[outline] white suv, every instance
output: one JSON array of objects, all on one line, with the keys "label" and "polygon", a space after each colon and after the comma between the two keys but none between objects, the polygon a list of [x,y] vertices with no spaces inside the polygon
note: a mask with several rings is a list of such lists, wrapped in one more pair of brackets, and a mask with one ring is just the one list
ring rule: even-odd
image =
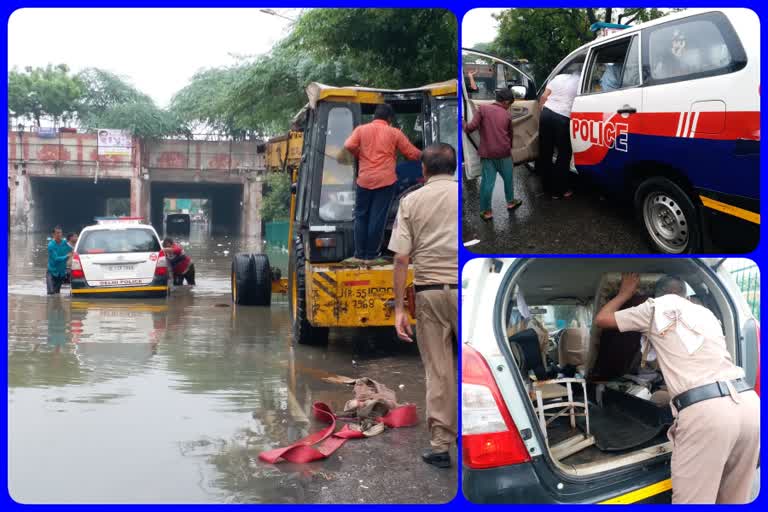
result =
[{"label": "white suv", "polygon": [[71,281],[72,294],[81,297],[87,296],[100,297],[167,297],[169,288],[168,283],[169,268],[159,238],[153,227],[142,223],[140,219],[132,218],[103,218],[95,225],[87,227],[81,232],[73,254]]}]

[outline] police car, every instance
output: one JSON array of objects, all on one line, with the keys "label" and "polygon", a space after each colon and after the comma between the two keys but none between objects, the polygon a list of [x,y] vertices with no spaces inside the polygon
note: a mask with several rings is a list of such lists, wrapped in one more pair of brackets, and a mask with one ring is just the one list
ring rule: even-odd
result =
[{"label": "police car", "polygon": [[[652,296],[658,277],[673,273],[685,282],[689,298],[710,310],[720,321],[728,350],[734,363],[744,369],[747,382],[760,392],[760,326],[724,258],[657,258],[636,259],[616,258],[563,258],[473,259],[462,270],[462,409],[463,491],[467,499],[476,503],[631,503],[669,502],[671,497],[670,462],[674,446],[666,435],[672,419],[669,394],[655,392],[664,376],[655,374],[656,383],[637,386],[631,379],[644,372],[627,370],[655,358],[641,350],[641,343],[604,336],[592,319],[617,292],[623,271],[640,273],[639,295]],[[563,412],[562,402],[585,404]],[[569,367],[577,371],[570,381],[565,376]],[[542,354],[541,337],[549,342]],[[759,487],[759,468],[753,485]],[[535,328],[527,319],[537,319]]]},{"label": "police car", "polygon": [[[580,89],[573,105],[570,129],[576,172],[613,196],[631,199],[652,249],[671,254],[710,251],[749,252],[757,246],[759,237],[760,49],[759,17],[749,9],[697,9],[671,14],[657,20],[613,32],[573,51],[554,70],[537,93],[531,93],[530,78],[512,64],[491,56],[465,51],[464,63],[472,53],[497,67],[495,87],[511,87],[521,98],[511,107],[516,129],[512,156],[517,164],[534,160],[538,151],[538,99],[552,78],[567,69],[580,68]],[[471,141],[465,138],[464,153],[469,178],[479,174],[479,161]],[[476,101],[464,88],[465,100]],[[472,106],[464,111],[471,118]]]},{"label": "police car", "polygon": [[97,224],[87,227],[81,232],[73,254],[71,276],[71,292],[74,297],[167,297],[169,288],[168,280],[169,272],[168,265],[158,235],[152,226],[143,223],[142,219],[127,217],[106,217],[97,219]]}]

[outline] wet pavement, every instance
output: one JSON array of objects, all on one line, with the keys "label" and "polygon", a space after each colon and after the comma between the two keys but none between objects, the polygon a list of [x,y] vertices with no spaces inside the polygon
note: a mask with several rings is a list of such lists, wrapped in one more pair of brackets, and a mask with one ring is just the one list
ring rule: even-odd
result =
[{"label": "wet pavement", "polygon": [[[229,295],[230,255],[251,242],[224,238],[193,237],[186,249],[195,260],[199,286],[176,290],[168,300],[73,300],[65,289],[60,297],[46,297],[43,277],[45,265],[44,236],[11,238],[9,256],[9,491],[15,500],[27,503],[444,503],[456,496],[456,470],[441,470],[423,464],[418,457],[429,440],[425,425],[423,369],[416,348],[385,336],[373,338],[367,330],[333,333],[328,348],[291,346],[287,303],[276,297],[271,308],[231,307]],[[350,440],[327,460],[300,465],[263,463],[256,458],[261,451],[288,444],[324,426],[309,418],[313,401],[324,401],[338,411],[352,395],[350,387],[322,380],[331,375],[370,377],[394,388],[400,401],[416,403],[421,421],[416,427],[387,430],[377,437]],[[269,250],[271,259],[285,272],[286,253]]]},{"label": "wet pavement", "polygon": [[[463,202],[462,237],[467,249],[478,254],[634,254],[650,253],[650,248],[643,237],[642,227],[635,219],[630,205],[609,202],[585,186],[577,187],[575,195],[569,199],[553,200],[543,193],[540,178],[525,166],[517,166],[514,170],[514,185],[515,197],[523,201],[523,205],[513,212],[507,213],[502,178],[497,176],[492,203],[494,218],[491,222],[480,219],[479,204],[480,178],[463,184]],[[465,244],[476,240],[480,242],[469,245]]]}]

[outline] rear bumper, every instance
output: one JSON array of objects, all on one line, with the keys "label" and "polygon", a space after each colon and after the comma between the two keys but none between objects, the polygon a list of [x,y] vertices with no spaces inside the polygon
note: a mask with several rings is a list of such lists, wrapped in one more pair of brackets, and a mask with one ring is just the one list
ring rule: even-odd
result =
[{"label": "rear bumper", "polygon": [[134,286],[108,287],[97,287],[89,286],[85,280],[81,279],[72,279],[71,290],[72,295],[82,298],[163,298],[168,295],[169,287],[167,278],[157,278],[151,283],[146,285]]},{"label": "rear bumper", "polygon": [[463,466],[462,471],[463,480],[462,487],[466,499],[474,503],[519,504],[549,504],[584,503],[589,504],[605,502],[630,503],[669,503],[671,499],[671,490],[670,473],[668,464],[650,463],[639,471],[626,472],[622,474],[609,474],[596,480],[592,478],[581,483],[565,482],[553,474],[542,457],[535,457],[532,462],[496,468],[479,470]]}]

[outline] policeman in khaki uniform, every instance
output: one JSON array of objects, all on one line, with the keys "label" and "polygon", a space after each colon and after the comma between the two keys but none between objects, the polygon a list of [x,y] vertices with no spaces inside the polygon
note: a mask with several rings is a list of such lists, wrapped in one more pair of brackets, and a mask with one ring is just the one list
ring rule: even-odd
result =
[{"label": "policeman in khaki uniform", "polygon": [[599,327],[644,333],[657,354],[657,359],[672,399],[671,406],[676,419],[669,432],[673,447],[671,467],[673,494],[673,503],[711,503],[742,504],[748,501],[759,458],[760,399],[744,378],[744,370],[733,363],[727,348],[721,325],[712,312],[686,299],[686,284],[675,276],[665,276],[656,283],[655,297],[636,307],[618,311],[621,306],[635,294],[639,280],[638,274],[624,274],[618,295],[604,306],[594,320]]},{"label": "policeman in khaki uniform", "polygon": [[395,293],[395,324],[398,335],[403,340],[412,342],[412,330],[404,303],[408,266],[412,257],[414,266],[417,341],[426,374],[427,425],[431,436],[431,449],[423,453],[422,458],[426,463],[445,468],[451,467],[449,451],[457,436],[457,371],[454,363],[452,340],[458,333],[457,323],[458,305],[458,183],[452,178],[456,168],[456,153],[452,146],[442,143],[429,146],[423,151],[422,160],[423,173],[427,181],[423,187],[409,194],[401,200],[389,247],[395,254],[394,287]]}]

